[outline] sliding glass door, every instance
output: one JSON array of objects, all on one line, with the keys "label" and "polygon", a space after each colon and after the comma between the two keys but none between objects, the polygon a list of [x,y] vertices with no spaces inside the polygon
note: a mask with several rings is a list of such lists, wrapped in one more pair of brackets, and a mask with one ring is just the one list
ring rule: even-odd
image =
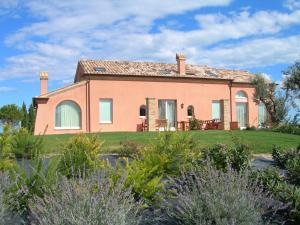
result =
[{"label": "sliding glass door", "polygon": [[166,119],[168,123],[168,129],[172,130],[175,129],[176,115],[176,101],[174,100],[159,100],[158,103],[159,119]]},{"label": "sliding glass door", "polygon": [[247,110],[247,103],[236,103],[236,113],[238,124],[239,122],[239,126],[242,130],[243,129],[247,127],[247,117],[248,119]]}]

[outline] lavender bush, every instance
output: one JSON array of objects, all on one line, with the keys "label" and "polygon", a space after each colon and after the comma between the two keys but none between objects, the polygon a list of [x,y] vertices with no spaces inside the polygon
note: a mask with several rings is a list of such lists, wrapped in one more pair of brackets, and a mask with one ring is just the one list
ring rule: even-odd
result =
[{"label": "lavender bush", "polygon": [[183,174],[179,180],[174,181],[175,185],[175,198],[167,201],[168,208],[166,221],[174,221],[167,224],[195,225],[252,225],[267,224],[265,215],[274,209],[275,202],[264,192],[262,188],[255,184],[250,184],[250,177],[246,174],[242,175],[230,169],[226,172],[221,172],[209,166],[205,172],[198,170],[188,173]]},{"label": "lavender bush", "polygon": [[75,179],[64,179],[59,183],[55,193],[47,195],[42,199],[40,198],[35,198],[31,208],[32,213],[35,220],[33,224],[48,225],[48,224],[55,225],[65,224],[80,225],[84,224],[95,225],[134,225],[139,224],[140,216],[141,202],[136,202],[133,197],[130,189],[124,190],[124,185],[121,181],[113,186],[107,179],[95,178],[96,177],[87,179],[81,178]]}]

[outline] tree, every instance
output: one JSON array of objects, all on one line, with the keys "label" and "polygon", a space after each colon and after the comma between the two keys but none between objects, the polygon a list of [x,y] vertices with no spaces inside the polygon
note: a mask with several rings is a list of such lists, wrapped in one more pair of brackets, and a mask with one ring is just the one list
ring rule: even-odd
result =
[{"label": "tree", "polygon": [[283,71],[284,77],[283,85],[285,89],[291,90],[295,97],[300,98],[300,62],[296,62],[294,65],[290,66],[287,70]]},{"label": "tree", "polygon": [[259,74],[253,78],[252,83],[255,87],[254,100],[258,103],[262,102],[264,104],[269,115],[272,123],[277,124],[284,120],[288,113],[289,106],[288,102],[290,101],[290,94],[289,90],[285,90],[285,92],[282,92],[278,90],[277,85],[275,82],[269,81],[264,78],[261,74]]},{"label": "tree", "polygon": [[28,129],[31,133],[32,132],[34,131],[35,123],[36,113],[36,109],[35,109],[33,104],[31,102],[31,104],[28,110]]},{"label": "tree", "polygon": [[28,113],[27,108],[25,102],[23,102],[21,110],[23,115],[23,118],[21,122],[21,126],[24,128],[27,128],[27,130],[29,125],[28,120]]},{"label": "tree", "polygon": [[9,105],[4,105],[4,106],[0,108],[0,121],[1,119],[2,123],[12,125],[16,122],[21,121],[23,118],[23,114],[21,110],[17,105],[13,104],[7,104]]}]

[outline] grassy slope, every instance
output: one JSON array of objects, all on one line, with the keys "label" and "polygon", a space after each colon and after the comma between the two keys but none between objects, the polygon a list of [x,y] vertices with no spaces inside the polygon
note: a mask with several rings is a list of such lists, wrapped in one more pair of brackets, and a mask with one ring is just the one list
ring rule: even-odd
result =
[{"label": "grassy slope", "polygon": [[[300,143],[300,136],[298,135],[285,134],[273,132],[265,131],[230,131],[232,132],[224,131],[192,131],[184,133],[190,133],[199,143],[199,145],[203,147],[218,143],[230,144],[233,137],[238,137],[244,143],[249,145],[253,153],[271,153],[272,145],[277,145],[285,148],[294,147]],[[123,140],[130,140],[142,145],[148,144],[155,139],[158,133],[156,132],[110,132],[108,133],[98,133],[98,137],[105,141],[104,146],[104,150],[107,152],[115,152],[121,147],[120,142]],[[59,147],[73,135],[49,135],[45,137],[46,146],[45,153],[59,153]]]}]

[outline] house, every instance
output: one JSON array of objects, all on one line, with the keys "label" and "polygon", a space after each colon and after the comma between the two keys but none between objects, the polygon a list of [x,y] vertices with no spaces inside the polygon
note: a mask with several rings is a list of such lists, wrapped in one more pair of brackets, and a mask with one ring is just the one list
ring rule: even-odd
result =
[{"label": "house", "polygon": [[192,117],[202,120],[219,119],[222,124],[222,129],[229,130],[237,121],[239,127],[253,126],[257,127],[266,120],[266,113],[263,105],[257,105],[253,100],[254,88],[251,84],[251,80],[254,75],[246,71],[211,68],[207,66],[203,66],[186,64],[186,57],[179,52],[176,56],[177,64],[172,64],[149,62],[113,61],[91,60],[80,60],[77,66],[74,83],[63,88],[48,92],[48,72],[40,72],[41,91],[40,96],[33,98],[37,109],[35,128],[35,134],[45,133],[50,134],[89,132],[130,131],[137,131],[141,129],[141,124],[146,121],[146,130],[153,131],[160,129],[157,124],[157,119],[165,119],[169,130],[176,129],[178,121],[187,121]]}]

